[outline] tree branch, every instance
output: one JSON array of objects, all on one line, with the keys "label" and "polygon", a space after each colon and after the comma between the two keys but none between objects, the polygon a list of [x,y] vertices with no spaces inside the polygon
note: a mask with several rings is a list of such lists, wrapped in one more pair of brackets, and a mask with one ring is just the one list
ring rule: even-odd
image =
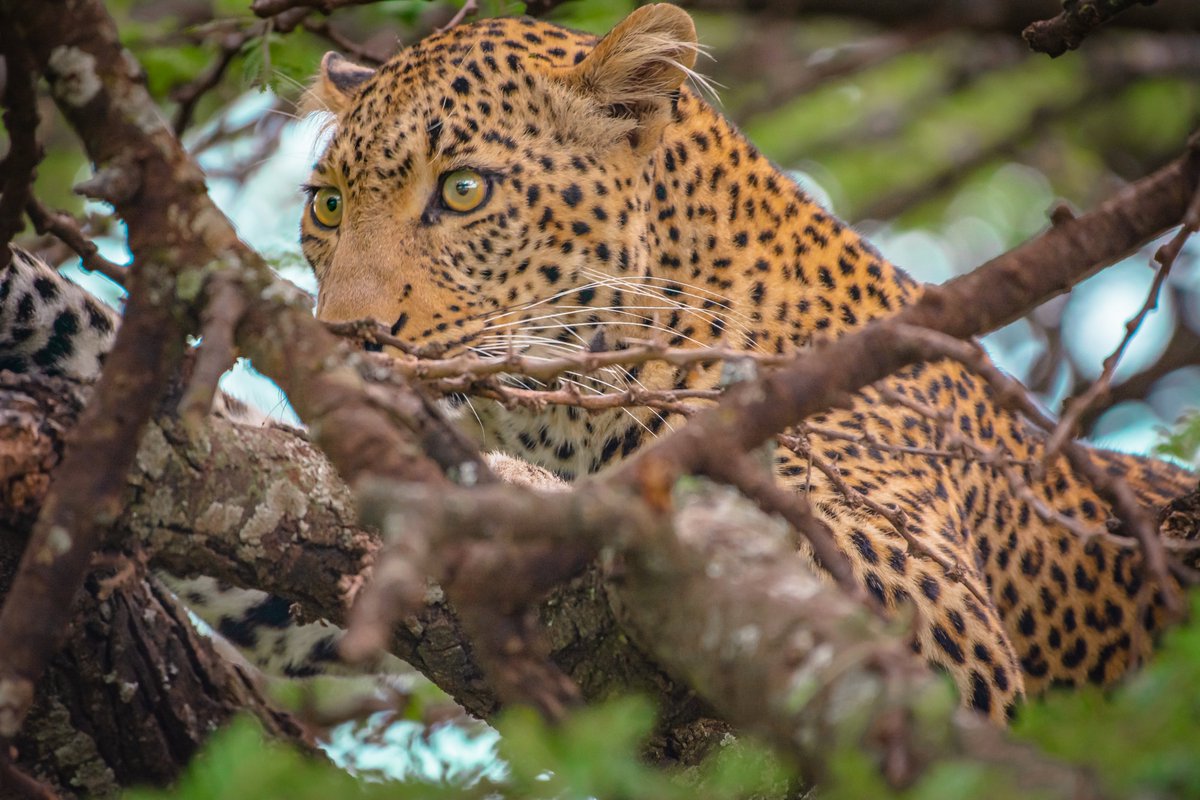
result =
[{"label": "tree branch", "polygon": [[1111,20],[1115,16],[1137,5],[1153,5],[1157,0],[1064,0],[1062,12],[1051,19],[1034,22],[1024,29],[1022,36],[1033,51],[1056,57],[1079,47],[1083,40],[1097,28]]},{"label": "tree branch", "polygon": [[0,747],[19,730],[33,696],[33,687],[58,645],[70,616],[71,600],[80,585],[97,542],[119,510],[124,475],[132,463],[139,435],[183,350],[184,322],[175,304],[174,279],[189,266],[208,262],[192,244],[197,235],[208,236],[207,246],[221,251],[237,239],[210,226],[175,237],[186,219],[196,224],[212,213],[202,177],[156,114],[126,114],[128,104],[154,108],[142,82],[133,79],[115,27],[100,3],[0,2],[1,24],[19,34],[47,79],[59,107],[81,136],[98,175],[91,183],[127,219],[139,219],[139,226],[130,228],[129,244],[137,259],[128,279],[131,296],[127,315],[96,391],[75,432],[31,536],[12,588],[0,614]]},{"label": "tree branch", "polygon": [[[149,427],[130,475],[125,507],[114,527],[121,542],[141,542],[155,566],[179,575],[205,574],[235,585],[267,591],[295,603],[301,620],[326,619],[345,626],[352,601],[361,591],[379,547],[379,537],[358,523],[355,498],[324,457],[301,433],[286,429],[245,427],[214,416],[193,428],[163,417]],[[704,753],[697,743],[721,736],[726,728],[708,717],[689,689],[668,679],[616,626],[598,573],[593,568],[538,600],[537,629],[551,633],[546,643],[550,660],[574,679],[586,698],[597,699],[637,687],[660,698],[663,717],[660,732],[652,747],[658,758],[694,763]],[[472,642],[441,590],[427,591],[422,576],[421,605],[387,632],[386,648],[422,672],[476,716],[490,719],[501,706],[494,685],[483,677]],[[49,401],[72,391],[62,380],[8,374],[0,377],[0,405],[13,410],[10,423],[30,432],[30,437],[2,439],[29,456],[0,477],[0,505],[31,521],[45,489],[44,476],[33,468],[60,445],[80,406]],[[528,600],[533,582],[512,581],[511,574],[498,584]],[[16,422],[18,412],[36,420],[49,418],[53,424]],[[431,505],[444,491],[436,486],[424,490]],[[19,463],[0,445],[0,464]],[[24,395],[42,398],[42,406],[13,400]]]},{"label": "tree branch", "polygon": [[49,209],[35,197],[30,197],[25,209],[38,234],[49,234],[55,236],[80,257],[83,269],[99,272],[119,285],[124,285],[127,277],[127,268],[110,261],[99,254],[98,246],[84,235],[77,220],[65,212]]},{"label": "tree branch", "polygon": [[41,153],[36,137],[39,121],[36,92],[36,76],[32,70],[28,50],[11,26],[5,24],[0,32],[0,51],[4,73],[0,86],[3,92],[3,123],[9,139],[9,150],[0,162],[0,271],[8,266],[11,254],[7,244],[23,227],[22,215],[24,206],[31,193],[31,186]]},{"label": "tree branch", "polygon": [[[770,18],[837,16],[860,19],[890,28],[918,24],[944,24],[959,29],[993,31],[1016,35],[1033,21],[1052,16],[1064,10],[1060,0],[922,0],[749,0],[686,0],[680,5],[697,10],[751,13]],[[1133,8],[1112,19],[1112,25],[1161,31],[1190,30],[1200,25],[1200,7],[1188,0],[1160,0],[1150,8]],[[1123,5],[1134,5],[1126,0],[1113,0]]]}]

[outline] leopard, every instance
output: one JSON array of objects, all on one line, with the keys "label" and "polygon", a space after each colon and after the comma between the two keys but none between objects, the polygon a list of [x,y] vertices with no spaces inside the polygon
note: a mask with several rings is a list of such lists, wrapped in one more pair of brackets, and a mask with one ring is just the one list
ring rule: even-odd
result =
[{"label": "leopard", "polygon": [[[675,5],[642,5],[602,38],[532,18],[488,18],[456,25],[405,47],[375,70],[331,52],[323,58],[304,105],[324,113],[329,133],[306,184],[299,243],[318,280],[316,316],[329,323],[372,319],[409,344],[448,355],[547,357],[625,349],[648,341],[674,348],[715,347],[748,354],[795,355],[899,312],[920,298],[924,287],[806,193],[793,177],[770,161],[706,98],[711,90],[695,68],[701,49],[691,16]],[[779,437],[772,455],[776,480],[804,497],[833,534],[863,592],[890,615],[912,615],[914,650],[955,682],[964,705],[1003,726],[1023,699],[1057,686],[1111,685],[1146,658],[1167,620],[1166,589],[1147,579],[1141,554],[1128,536],[1079,536],[1074,527],[1119,528],[1109,506],[1061,455],[1046,459],[1046,434],[997,401],[989,384],[959,363],[939,361],[911,365]],[[612,467],[687,422],[687,415],[646,406],[587,411],[569,404],[530,408],[454,394],[445,410],[496,464],[524,464],[570,482]],[[0,368],[95,379],[120,317],[26,251],[14,248],[10,266],[0,271]],[[269,670],[297,677],[337,670],[338,630],[294,624],[285,600],[197,577],[171,584],[190,609]],[[720,391],[727,377],[720,363],[703,361],[680,366],[654,360],[593,374],[566,373],[554,382],[584,395],[625,389]],[[1127,480],[1142,504],[1153,510],[1196,487],[1196,475],[1170,463],[1088,447],[1106,470]],[[961,439],[1002,458],[964,457]],[[914,548],[892,521],[902,511]],[[821,567],[802,544],[796,556]]]},{"label": "leopard", "polygon": [[[694,70],[701,49],[691,16],[671,3],[640,6],[601,39],[533,18],[490,18],[459,25],[405,47],[375,70],[327,53],[310,90],[309,104],[329,114],[331,135],[307,182],[300,243],[318,281],[317,316],[328,323],[372,319],[409,343],[446,352],[538,358],[622,349],[647,340],[675,348],[712,347],[771,355],[796,354],[895,314],[921,297],[924,287],[808,194],[706,99],[706,83]],[[1023,698],[1056,686],[1111,685],[1146,657],[1166,619],[1166,587],[1152,584],[1132,538],[1079,535],[1080,525],[1104,532],[1116,524],[1110,507],[1062,455],[1046,454],[1047,437],[1018,413],[1001,406],[985,380],[958,362],[938,361],[910,366],[779,438],[773,464],[778,482],[805,495],[815,512],[832,530],[861,588],[890,614],[914,608],[914,649],[953,679],[965,705],[1003,725]],[[646,407],[585,411],[570,405],[528,408],[485,399],[457,398],[460,425],[482,448],[511,454],[570,481],[604,470],[686,422],[686,415]],[[558,382],[584,395],[637,387],[648,391],[721,389],[721,366],[648,362],[596,376],[572,374]],[[1091,456],[1134,487],[1140,503],[1154,510],[1195,487],[1196,475],[1168,463],[1092,448]],[[1002,458],[952,457],[954,438]],[[886,511],[903,512],[920,547],[910,546]],[[834,466],[836,478],[811,467],[814,457]]]}]

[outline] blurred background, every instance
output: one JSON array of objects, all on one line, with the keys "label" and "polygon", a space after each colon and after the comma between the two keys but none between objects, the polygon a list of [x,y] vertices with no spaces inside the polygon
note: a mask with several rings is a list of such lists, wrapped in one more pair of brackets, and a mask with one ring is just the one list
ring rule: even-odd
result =
[{"label": "blurred background", "polygon": [[[1086,210],[1180,154],[1200,121],[1200,2],[1167,0],[1123,14],[1073,52],[1054,59],[1030,52],[1019,34],[1026,24],[1058,13],[1055,0],[794,0],[787,2],[698,0],[689,4],[709,55],[698,66],[718,86],[717,104],[767,155],[797,178],[818,200],[870,237],[886,256],[923,281],[940,282],[976,267],[1043,230],[1054,205]],[[462,3],[395,0],[364,5],[345,0],[329,15],[308,7],[263,20],[250,13],[249,0],[108,0],[129,47],[147,70],[151,91],[208,174],[210,191],[244,236],[295,283],[316,290],[296,242],[303,181],[320,147],[321,119],[297,119],[294,104],[325,50],[334,49],[370,65],[449,21]],[[1155,312],[1146,319],[1117,371],[1113,394],[1082,418],[1089,437],[1102,446],[1196,460],[1200,423],[1179,424],[1200,402],[1200,244],[1193,240],[1178,259]],[[1151,287],[1153,243],[1022,320],[986,338],[996,362],[1029,385],[1052,412],[1095,379]],[[411,675],[399,683],[404,710],[333,731],[332,750],[359,768],[462,777],[494,769],[491,732],[476,724],[440,724],[455,715],[428,685]],[[45,154],[35,190],[44,202],[80,215],[108,258],[126,261],[122,229],[102,204],[86,203],[70,191],[90,171],[73,137],[47,98],[43,110]],[[528,9],[568,26],[602,34],[637,5],[629,0],[540,1]],[[280,391],[241,363],[225,378],[225,388],[285,420],[295,420]],[[120,287],[77,267],[78,260],[53,239],[25,239],[33,247],[105,299],[119,306]],[[482,0],[478,15],[521,14],[525,4]]]}]

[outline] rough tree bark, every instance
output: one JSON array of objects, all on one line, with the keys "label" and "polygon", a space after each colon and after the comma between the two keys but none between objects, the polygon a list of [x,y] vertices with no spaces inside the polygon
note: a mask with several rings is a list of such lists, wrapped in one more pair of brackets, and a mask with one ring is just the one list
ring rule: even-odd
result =
[{"label": "rough tree bark", "polygon": [[[30,715],[15,742],[20,767],[63,797],[109,797],[140,783],[164,784],[177,777],[212,731],[240,713],[254,713],[268,733],[294,742],[315,753],[315,746],[297,721],[274,708],[260,692],[253,678],[215,652],[210,641],[198,635],[172,595],[148,573],[142,560],[115,552],[99,553],[72,605],[70,633],[41,679]],[[47,490],[52,471],[61,460],[65,437],[81,411],[80,392],[66,381],[44,378],[34,380],[0,371],[0,598],[6,595],[34,519]],[[17,788],[0,775],[0,798],[17,795]]]},{"label": "rough tree bark", "polygon": [[[378,550],[379,537],[358,525],[353,496],[324,456],[303,434],[283,427],[249,428],[214,417],[196,429],[168,416],[152,423],[143,439],[131,474],[125,508],[114,527],[125,537],[145,545],[146,556],[127,559],[115,554],[104,558],[109,572],[116,563],[130,573],[125,583],[144,579],[143,560],[179,575],[203,574],[278,594],[297,604],[299,619],[326,619],[338,625],[346,622],[346,597]],[[586,698],[597,699],[633,689],[660,698],[664,714],[649,753],[658,760],[694,763],[729,726],[713,718],[707,706],[686,687],[672,680],[624,635],[614,619],[599,570],[592,569],[565,584],[542,604],[540,615],[553,661],[578,684]],[[35,515],[48,474],[79,411],[75,388],[60,380],[0,373],[0,442],[10,442],[0,450],[0,503],[18,510],[3,522],[16,554]],[[498,711],[501,703],[476,662],[469,639],[442,594],[435,591],[421,611],[396,627],[388,649],[430,678],[471,713],[486,720]],[[157,782],[168,781],[187,760],[183,757],[149,777],[126,769],[120,774]],[[239,707],[239,695],[210,679],[211,702]],[[138,652],[124,651],[133,669],[148,669]],[[23,749],[20,764],[37,764],[38,752]],[[296,737],[295,724],[281,724],[274,733]],[[84,621],[93,628],[104,623],[89,617]]]}]

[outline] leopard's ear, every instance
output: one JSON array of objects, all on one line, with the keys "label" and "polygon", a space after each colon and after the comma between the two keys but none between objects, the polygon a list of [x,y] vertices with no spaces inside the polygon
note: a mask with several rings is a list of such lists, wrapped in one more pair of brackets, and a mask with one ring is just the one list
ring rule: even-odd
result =
[{"label": "leopard's ear", "polygon": [[696,29],[689,15],[677,6],[661,3],[641,7],[628,16],[603,38],[587,56],[568,73],[568,81],[599,103],[613,116],[641,119],[660,111],[692,72],[698,52]]},{"label": "leopard's ear", "polygon": [[301,113],[326,110],[339,115],[348,108],[357,89],[374,74],[374,70],[353,63],[337,53],[332,51],[326,53],[321,60],[320,69],[300,104]]}]

